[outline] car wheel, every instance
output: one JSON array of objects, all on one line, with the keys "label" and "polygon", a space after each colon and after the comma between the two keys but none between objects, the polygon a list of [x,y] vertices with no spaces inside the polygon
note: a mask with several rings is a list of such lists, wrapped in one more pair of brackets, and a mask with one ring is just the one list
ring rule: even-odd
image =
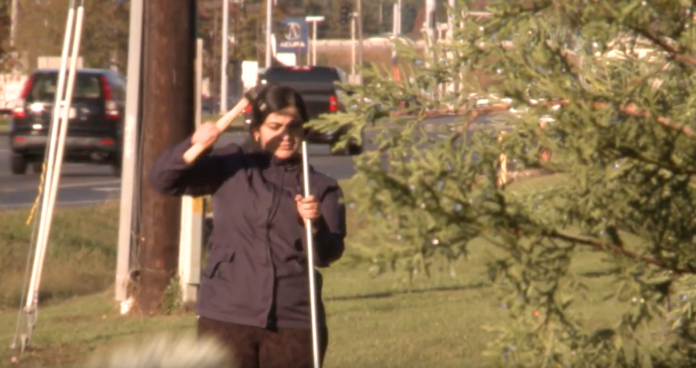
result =
[{"label": "car wheel", "polygon": [[33,173],[37,174],[41,174],[43,171],[43,162],[39,161],[36,161],[32,163],[32,169]]},{"label": "car wheel", "polygon": [[19,154],[12,154],[10,161],[12,174],[17,175],[24,175],[27,170],[28,164],[25,157]]}]

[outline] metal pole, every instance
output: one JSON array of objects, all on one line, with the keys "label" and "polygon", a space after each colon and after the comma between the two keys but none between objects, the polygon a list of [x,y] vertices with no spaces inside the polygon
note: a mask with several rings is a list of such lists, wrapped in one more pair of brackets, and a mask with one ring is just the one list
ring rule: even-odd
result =
[{"label": "metal pole", "polygon": [[392,19],[393,17],[392,33],[394,37],[398,37],[399,34],[398,29],[398,11],[399,7],[398,2],[394,2],[393,7],[393,14]]},{"label": "metal pole", "polygon": [[229,57],[228,44],[229,46],[229,0],[223,0],[223,15],[222,28],[221,43],[222,41],[221,50],[221,64],[220,111],[221,115],[227,112],[228,79],[227,73],[227,69]]},{"label": "metal pole", "polygon": [[[144,81],[143,90],[144,100],[143,109],[142,154],[141,177],[148,178],[155,161],[162,152],[183,141],[193,133],[194,109],[192,102],[194,98],[195,20],[197,0],[149,0],[145,3],[144,36],[146,45],[143,71]],[[139,234],[141,245],[138,308],[144,315],[156,315],[160,310],[166,290],[177,271],[181,213],[181,199],[162,195],[154,191],[146,181],[141,181],[140,215],[141,225]]]},{"label": "metal pole", "polygon": [[[450,60],[454,60],[455,54],[453,47],[454,42],[455,24],[454,19],[456,12],[456,0],[449,0],[449,4],[450,8],[448,19],[448,30],[449,52],[448,52]],[[452,91],[447,91],[450,93],[454,93],[453,96],[458,96],[459,86],[461,78],[461,73],[455,73],[455,77],[450,85]]]},{"label": "metal pole", "polygon": [[316,49],[317,35],[317,21],[316,21],[314,22],[313,23],[313,32],[312,53],[312,65],[316,67],[317,61],[317,53]]},{"label": "metal pole", "polygon": [[202,122],[202,92],[203,70],[203,39],[199,38],[196,41],[195,68],[194,93],[195,93],[194,100],[195,116],[194,114],[195,119],[194,122],[196,129],[200,126]]},{"label": "metal pole", "polygon": [[[435,41],[434,36],[434,25],[433,23],[436,5],[435,0],[425,0],[425,18],[422,29],[426,34],[425,50],[426,60],[427,60],[433,56],[431,53],[434,48],[432,47]],[[439,86],[435,86],[432,91],[431,94],[434,99],[436,99],[438,94],[437,93]],[[431,64],[426,62],[425,65],[427,67]]]},{"label": "metal pole", "polygon": [[[320,368],[319,347],[318,330],[317,307],[315,279],[314,252],[312,222],[308,219],[305,224],[307,244],[307,253],[309,280],[311,325],[312,329],[313,353],[314,368]],[[309,176],[309,170],[307,148],[307,144],[304,140],[302,144],[304,197],[307,197],[311,195],[309,185],[310,181]]]},{"label": "metal pole", "polygon": [[16,40],[18,17],[18,0],[12,0],[11,9],[11,21],[10,44],[10,48],[14,48],[16,45]]},{"label": "metal pole", "polygon": [[[52,180],[54,173],[56,158],[55,156],[62,111],[61,107],[64,100],[65,83],[65,79],[70,47],[75,14],[74,6],[74,2],[71,1],[64,38],[64,42],[61,57],[61,64],[58,77],[58,84],[55,96],[52,119],[50,128],[50,135],[48,147],[48,157],[45,163],[45,188],[42,200],[40,220],[33,266],[29,289],[28,297],[26,303],[27,310],[30,310],[38,304],[38,287],[40,275],[40,269],[45,247],[47,243],[47,223],[51,223],[49,218],[52,214],[48,212]],[[68,122],[63,121],[64,124]]]},{"label": "metal pole", "polygon": [[402,32],[402,0],[397,0],[397,35],[400,36]]},{"label": "metal pole", "polygon": [[[180,280],[182,302],[187,303],[195,302],[197,295],[197,287],[200,281],[200,268],[202,244],[203,224],[204,219],[203,212],[203,199],[200,197],[183,196],[182,200],[181,223],[179,253],[179,282]],[[203,39],[198,39],[196,43],[195,82],[195,93],[194,97],[195,117],[195,127],[198,128],[201,123],[201,102]]]},{"label": "metal pole", "polygon": [[[53,207],[50,202],[55,200],[55,193],[57,189],[52,186],[58,184],[52,177],[61,175],[59,164],[62,159],[62,150],[58,146],[62,143],[58,136],[60,126],[68,124],[67,119],[69,115],[69,106],[72,96],[72,88],[68,87],[65,109],[61,109],[62,105],[66,71],[69,51],[71,42],[74,16],[75,16],[74,1],[70,1],[61,60],[61,65],[58,78],[58,89],[56,90],[52,121],[50,128],[50,140],[48,146],[48,160],[45,164],[46,184],[47,190],[43,195],[37,241],[32,268],[32,272],[25,306],[23,312],[27,322],[27,333],[21,335],[22,352],[30,343],[35,326],[38,303],[40,279],[48,241],[53,212]],[[79,40],[83,11],[84,7],[80,6],[77,12],[76,32],[73,41],[73,48],[79,48]],[[70,78],[74,79],[74,70],[78,56],[74,55],[71,61]],[[63,125],[59,124],[63,115]]]},{"label": "metal pole", "polygon": [[128,298],[127,293],[128,289],[130,265],[130,249],[134,238],[133,233],[133,204],[137,162],[138,162],[138,129],[140,117],[141,91],[142,46],[143,24],[143,1],[132,1],[130,11],[128,64],[127,69],[127,84],[125,114],[126,115],[123,136],[122,151],[121,191],[117,257],[115,295],[116,301],[123,302]]},{"label": "metal pole", "polygon": [[272,28],[272,14],[273,0],[267,0],[266,17],[266,48],[265,63],[265,67],[268,68],[271,66],[272,54],[271,40]]},{"label": "metal pole", "polygon": [[[361,4],[363,0],[356,0],[357,4],[357,30],[359,41],[359,49],[358,62],[360,67],[364,66],[363,65],[363,60],[364,48],[363,41],[362,8]],[[362,84],[362,73],[360,73],[359,78],[359,84]]]},{"label": "metal pole", "polygon": [[355,36],[356,30],[355,31],[356,26],[356,20],[355,13],[351,14],[351,79],[355,79],[356,70],[355,66],[356,62],[356,38]]},{"label": "metal pole", "polygon": [[81,4],[77,10],[76,14],[75,31],[72,51],[70,59],[70,67],[65,94],[64,107],[61,111],[61,119],[60,130],[56,144],[55,163],[54,171],[48,186],[46,207],[42,208],[41,215],[45,225],[42,240],[37,246],[36,255],[34,261],[34,272],[29,295],[33,296],[27,310],[32,315],[31,322],[36,314],[41,277],[52,222],[53,212],[60,180],[61,167],[63,162],[65,142],[66,141],[74,83],[76,75],[77,63],[79,56],[79,51],[83,19],[84,9]]},{"label": "metal pole", "polygon": [[[393,20],[392,33],[395,40],[400,36],[400,0],[399,0],[393,4]],[[397,50],[395,45],[392,49],[392,63],[396,64]]]},{"label": "metal pole", "polygon": [[382,32],[383,28],[382,29],[383,21],[383,7],[384,5],[381,0],[379,2],[379,6],[378,21],[380,26],[379,29],[380,33]]},{"label": "metal pole", "polygon": [[[42,212],[42,216],[47,213],[48,219],[45,224],[45,230],[44,243],[48,242],[51,226],[51,222],[57,194],[64,155],[64,150],[68,129],[73,92],[76,76],[77,62],[78,62],[84,11],[84,7],[80,5],[77,10],[76,14],[75,31],[72,52],[70,58],[70,66],[66,88],[64,104],[61,113],[61,121],[56,150],[54,171],[49,185],[47,206]],[[43,261],[47,245],[44,245],[40,260],[38,262],[37,278],[35,279],[34,291],[38,293],[43,265]]]},{"label": "metal pole", "polygon": [[433,45],[431,44],[435,41],[434,36],[434,17],[436,9],[436,4],[435,0],[425,0],[425,14],[426,14],[424,23],[423,27],[427,33],[428,40],[428,44]]}]

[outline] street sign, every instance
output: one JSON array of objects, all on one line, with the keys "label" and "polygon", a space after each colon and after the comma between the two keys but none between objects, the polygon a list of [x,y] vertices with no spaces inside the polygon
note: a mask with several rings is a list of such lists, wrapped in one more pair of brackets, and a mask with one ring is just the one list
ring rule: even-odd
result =
[{"label": "street sign", "polygon": [[325,18],[324,16],[306,16],[305,18],[307,22],[323,22]]},{"label": "street sign", "polygon": [[303,17],[287,17],[280,22],[283,24],[283,29],[279,31],[276,37],[277,43],[276,53],[293,53],[306,54],[307,52],[309,42],[308,27],[307,20]]}]

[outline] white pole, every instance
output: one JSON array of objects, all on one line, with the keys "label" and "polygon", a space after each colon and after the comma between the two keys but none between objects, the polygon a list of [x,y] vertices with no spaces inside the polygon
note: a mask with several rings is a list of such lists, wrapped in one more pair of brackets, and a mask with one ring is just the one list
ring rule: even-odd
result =
[{"label": "white pole", "polygon": [[398,9],[397,16],[397,34],[400,36],[402,32],[402,0],[397,0],[397,11]]},{"label": "white pole", "polygon": [[43,242],[36,248],[42,250],[39,259],[34,261],[36,266],[38,264],[33,292],[38,295],[40,280],[48,239],[50,232],[53,211],[57,194],[57,190],[60,182],[60,176],[64,153],[64,148],[69,122],[71,105],[79,51],[82,27],[84,7],[80,5],[77,10],[75,34],[70,62],[70,68],[65,99],[65,106],[62,113],[60,128],[56,151],[56,157],[54,173],[52,180],[49,186],[47,207],[42,212],[42,216],[47,215],[48,219],[45,223],[45,228]]},{"label": "white pole", "polygon": [[39,227],[37,237],[37,243],[29,288],[28,298],[26,300],[26,306],[29,311],[38,303],[38,281],[40,269],[39,262],[42,262],[44,249],[42,249],[46,243],[46,224],[49,215],[46,210],[48,207],[49,196],[45,189],[51,190],[52,176],[54,175],[55,155],[55,148],[60,121],[61,105],[65,88],[65,74],[66,72],[74,20],[74,3],[71,2],[67,20],[60,66],[51,122],[49,143],[47,147],[48,151],[47,162],[44,163],[45,167],[44,172],[44,193],[42,197],[41,211]]},{"label": "white pole", "polygon": [[[400,32],[399,28],[400,22],[399,16],[400,4],[399,5],[400,0],[399,0],[393,4],[393,20],[392,33],[395,40],[396,40],[396,38],[400,36]],[[397,55],[397,51],[396,47],[392,47],[392,60],[396,60],[395,59]]]},{"label": "white pole", "polygon": [[[195,302],[197,295],[197,286],[200,281],[200,269],[202,242],[203,224],[203,201],[201,197],[196,198],[189,196],[182,197],[181,226],[179,256],[179,276],[182,295],[182,301],[185,303]],[[195,125],[197,129],[201,123],[201,100],[203,41],[202,39],[198,39],[196,43],[195,80],[195,96],[194,100],[195,112]]]},{"label": "white pole", "polygon": [[424,23],[423,27],[427,34],[428,40],[428,44],[431,45],[434,41],[434,26],[433,22],[434,16],[436,9],[436,4],[434,0],[425,0],[425,14],[426,14]]},{"label": "white pole", "polygon": [[[307,252],[309,278],[311,322],[312,332],[314,367],[319,368],[320,366],[318,332],[317,309],[315,278],[314,253],[312,222],[307,219],[306,224]],[[310,194],[310,187],[309,170],[307,148],[307,144],[304,140],[302,144],[303,170],[304,196],[309,198]]]},{"label": "white pole", "polygon": [[131,242],[133,238],[132,232],[134,205],[133,201],[135,184],[138,149],[138,121],[139,117],[141,88],[140,87],[141,76],[143,21],[143,1],[133,1],[130,5],[129,35],[125,116],[126,115],[123,137],[122,150],[122,164],[120,209],[116,273],[115,296],[116,301],[123,302],[127,300],[129,279]]},{"label": "white pole", "polygon": [[355,76],[356,72],[355,70],[356,58],[356,39],[355,35],[356,29],[356,20],[354,14],[351,14],[351,78],[355,80]]},{"label": "white pole", "polygon": [[393,23],[392,28],[392,33],[394,37],[398,37],[398,2],[393,3],[393,14],[392,18]]},{"label": "white pole", "polygon": [[229,0],[223,0],[223,12],[222,31],[221,71],[220,108],[220,113],[221,115],[227,112],[227,99],[228,79],[227,72],[229,53],[228,49],[229,41]]},{"label": "white pole", "polygon": [[316,48],[317,36],[317,21],[313,21],[313,31],[312,52],[312,66],[316,66],[317,62]]},{"label": "white pole", "polygon": [[272,28],[272,14],[273,0],[267,0],[266,19],[266,30],[265,28],[266,34],[266,44],[265,67],[270,69],[272,57],[272,42],[271,38]]},{"label": "white pole", "polygon": [[306,16],[305,21],[312,24],[312,34],[311,47],[308,47],[308,53],[307,64],[314,67],[317,63],[317,53],[316,49],[317,35],[317,23],[324,21],[324,16]]}]

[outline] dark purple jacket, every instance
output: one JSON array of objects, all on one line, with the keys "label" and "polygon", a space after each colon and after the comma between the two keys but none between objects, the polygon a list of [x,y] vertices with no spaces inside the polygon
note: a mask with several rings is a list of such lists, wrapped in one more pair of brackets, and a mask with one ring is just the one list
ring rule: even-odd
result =
[{"label": "dark purple jacket", "polygon": [[[212,195],[214,227],[210,239],[210,255],[202,276],[198,295],[197,314],[211,319],[259,327],[310,328],[309,282],[306,257],[306,232],[294,200],[295,195],[303,193],[301,158],[281,161],[262,151],[253,142],[242,145],[231,144],[222,148],[208,151],[190,166],[182,160],[183,153],[191,146],[190,138],[162,154],[155,163],[151,172],[151,184],[158,192],[169,195]],[[315,225],[314,247],[315,266],[325,267],[342,256],[346,232],[345,215],[341,189],[335,180],[310,168],[310,191],[321,203],[322,216]],[[325,315],[321,297],[322,279],[319,272],[315,272],[316,278],[319,324],[325,325]]]}]

